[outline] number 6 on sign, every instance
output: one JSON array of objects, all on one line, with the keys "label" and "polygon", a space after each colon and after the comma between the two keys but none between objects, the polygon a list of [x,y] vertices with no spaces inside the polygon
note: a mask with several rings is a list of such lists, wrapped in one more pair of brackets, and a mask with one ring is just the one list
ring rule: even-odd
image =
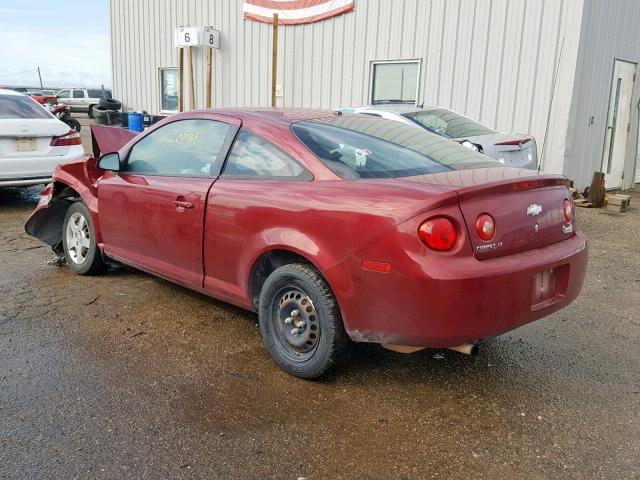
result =
[{"label": "number 6 on sign", "polygon": [[194,27],[186,26],[184,27],[178,27],[175,31],[175,42],[176,46],[181,47],[197,46],[201,45],[200,38],[200,27]]},{"label": "number 6 on sign", "polygon": [[206,47],[218,49],[220,44],[220,31],[215,29],[210,26],[204,26],[203,29],[203,40],[202,45]]}]

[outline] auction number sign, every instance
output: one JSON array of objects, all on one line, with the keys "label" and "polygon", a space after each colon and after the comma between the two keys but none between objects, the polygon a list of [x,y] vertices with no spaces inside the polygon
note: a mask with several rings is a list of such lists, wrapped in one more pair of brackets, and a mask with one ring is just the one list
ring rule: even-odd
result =
[{"label": "auction number sign", "polygon": [[203,29],[203,46],[211,48],[216,48],[216,49],[220,48],[220,31],[215,29],[210,26],[204,26]]},{"label": "auction number sign", "polygon": [[179,47],[184,47],[201,46],[209,48],[219,48],[220,42],[220,31],[216,30],[210,26],[201,27],[183,26],[177,28],[175,31],[175,45]]},{"label": "auction number sign", "polygon": [[175,42],[177,46],[181,47],[200,46],[200,29],[197,27],[185,26],[183,27],[177,27],[175,37]]}]

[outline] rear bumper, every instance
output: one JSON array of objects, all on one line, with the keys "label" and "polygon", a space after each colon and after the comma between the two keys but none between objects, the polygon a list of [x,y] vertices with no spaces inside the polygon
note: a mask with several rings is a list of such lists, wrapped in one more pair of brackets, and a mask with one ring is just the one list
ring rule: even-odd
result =
[{"label": "rear bumper", "polygon": [[10,187],[17,186],[22,187],[31,186],[41,184],[46,184],[51,182],[52,180],[51,174],[44,174],[43,176],[39,176],[23,178],[7,179],[0,179],[0,187]]},{"label": "rear bumper", "polygon": [[[571,238],[548,246],[498,258],[480,261],[472,257],[448,258],[444,268],[422,265],[413,258],[394,264],[394,270],[388,274],[364,271],[355,261],[351,268],[357,268],[359,278],[352,286],[341,306],[345,319],[345,327],[354,341],[394,344],[425,347],[446,347],[497,335],[544,317],[567,306],[580,294],[586,270],[588,251],[585,236],[578,233]],[[560,272],[554,296],[542,302],[533,300],[533,280],[535,274],[552,269]]]},{"label": "rear bumper", "polygon": [[35,157],[4,157],[0,158],[0,186],[27,186],[41,184],[45,184],[51,182],[53,173],[57,165],[77,158],[84,155],[84,148],[80,145],[70,146],[65,155],[54,155]]}]

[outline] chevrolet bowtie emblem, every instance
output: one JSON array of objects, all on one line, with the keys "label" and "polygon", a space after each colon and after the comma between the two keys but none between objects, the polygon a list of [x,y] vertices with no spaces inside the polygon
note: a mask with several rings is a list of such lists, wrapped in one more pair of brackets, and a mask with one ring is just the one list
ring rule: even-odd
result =
[{"label": "chevrolet bowtie emblem", "polygon": [[532,204],[528,206],[527,211],[526,210],[527,215],[535,216],[539,215],[542,211],[542,206],[537,204]]}]

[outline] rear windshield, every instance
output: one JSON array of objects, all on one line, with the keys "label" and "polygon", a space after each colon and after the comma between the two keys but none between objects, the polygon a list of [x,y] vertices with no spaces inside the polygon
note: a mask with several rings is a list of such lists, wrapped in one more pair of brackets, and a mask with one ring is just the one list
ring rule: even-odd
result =
[{"label": "rear windshield", "polygon": [[492,134],[496,132],[483,125],[472,120],[464,116],[444,108],[436,108],[415,112],[405,113],[403,115],[431,131],[448,138],[460,138]]},{"label": "rear windshield", "polygon": [[500,166],[499,162],[437,135],[400,122],[368,116],[356,115],[342,115],[326,120],[301,121],[293,124],[292,130],[299,140],[336,174],[344,178],[393,178],[473,168]]},{"label": "rear windshield", "polygon": [[48,119],[53,118],[42,106],[29,97],[21,95],[0,95],[0,119]]}]

